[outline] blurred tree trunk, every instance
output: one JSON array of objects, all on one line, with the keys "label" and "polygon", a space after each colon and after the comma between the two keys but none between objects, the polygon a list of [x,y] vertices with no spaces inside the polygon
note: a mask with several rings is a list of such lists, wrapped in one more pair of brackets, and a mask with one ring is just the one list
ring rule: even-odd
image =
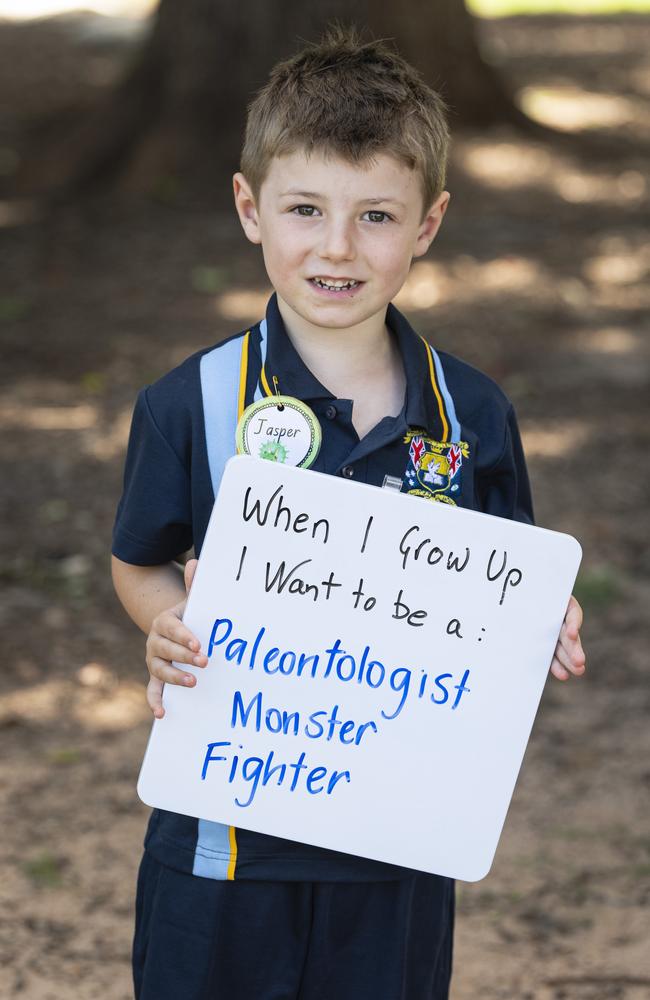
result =
[{"label": "blurred tree trunk", "polygon": [[461,0],[402,0],[398,12],[377,0],[321,0],[313,5],[295,0],[160,0],[151,33],[131,71],[90,122],[83,123],[47,159],[48,187],[53,190],[119,177],[121,186],[174,199],[180,190],[208,190],[237,168],[246,106],[253,93],[262,85],[273,63],[297,50],[304,39],[317,39],[330,20],[369,28],[375,37],[393,38],[399,50],[445,98],[452,109],[452,123],[482,124],[526,119],[515,107],[501,79],[479,54],[474,21]]}]

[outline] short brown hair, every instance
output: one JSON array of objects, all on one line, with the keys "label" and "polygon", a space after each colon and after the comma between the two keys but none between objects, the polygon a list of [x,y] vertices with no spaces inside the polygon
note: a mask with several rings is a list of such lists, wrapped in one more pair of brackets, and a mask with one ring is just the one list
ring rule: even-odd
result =
[{"label": "short brown hair", "polygon": [[398,53],[382,40],[362,42],[357,31],[333,25],[318,43],[309,45],[290,59],[276,64],[267,82],[249,106],[240,167],[257,199],[272,158],[304,149],[308,155],[314,151],[338,156],[352,163],[361,163],[382,152],[390,154],[420,174],[425,212],[444,188],[449,137],[445,102]]}]

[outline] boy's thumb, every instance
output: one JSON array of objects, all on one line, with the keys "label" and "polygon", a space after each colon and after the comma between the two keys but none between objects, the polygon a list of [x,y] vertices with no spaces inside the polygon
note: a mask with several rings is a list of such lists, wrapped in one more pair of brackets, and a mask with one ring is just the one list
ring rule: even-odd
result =
[{"label": "boy's thumb", "polygon": [[191,559],[185,564],[184,571],[184,580],[186,591],[189,595],[189,593],[198,563],[198,559]]}]

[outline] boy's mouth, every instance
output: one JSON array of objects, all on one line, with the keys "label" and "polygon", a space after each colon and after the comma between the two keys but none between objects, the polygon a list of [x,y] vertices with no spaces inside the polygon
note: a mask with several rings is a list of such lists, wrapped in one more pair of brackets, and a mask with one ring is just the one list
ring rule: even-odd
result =
[{"label": "boy's mouth", "polygon": [[358,287],[362,283],[354,279],[337,279],[322,277],[309,278],[311,283],[324,290],[332,292],[339,293],[350,291]]}]

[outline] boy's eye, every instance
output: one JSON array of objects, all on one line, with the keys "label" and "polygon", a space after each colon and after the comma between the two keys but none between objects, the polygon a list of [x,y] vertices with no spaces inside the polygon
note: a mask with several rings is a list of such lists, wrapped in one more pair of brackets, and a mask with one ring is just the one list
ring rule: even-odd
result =
[{"label": "boy's eye", "polygon": [[381,211],[372,210],[365,213],[369,221],[373,223],[377,223],[381,224],[390,221],[391,217],[388,213]]},{"label": "boy's eye", "polygon": [[317,209],[311,205],[299,205],[294,207],[291,211],[294,213],[304,217],[313,217],[317,213]]}]

